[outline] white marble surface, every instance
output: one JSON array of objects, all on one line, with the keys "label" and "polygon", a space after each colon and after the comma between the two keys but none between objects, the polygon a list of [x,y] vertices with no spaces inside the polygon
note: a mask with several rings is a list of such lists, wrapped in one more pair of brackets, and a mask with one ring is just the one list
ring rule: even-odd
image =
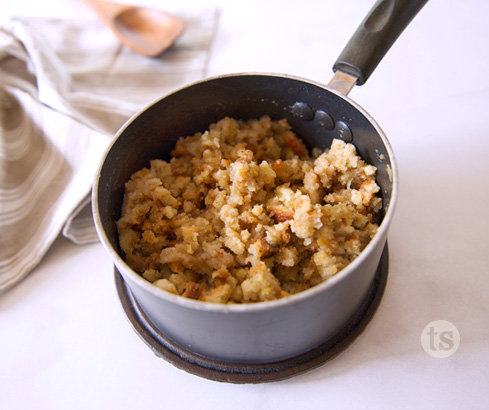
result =
[{"label": "white marble surface", "polygon": [[[185,373],[153,355],[134,332],[125,318],[115,291],[111,262],[100,244],[78,246],[60,237],[41,263],[21,284],[0,296],[0,409],[129,409],[138,408],[225,409],[370,408],[381,409],[406,408],[481,409],[489,407],[489,272],[489,190],[487,186],[489,141],[489,46],[488,1],[431,0],[399,39],[366,84],[349,94],[379,122],[391,141],[400,166],[400,198],[389,237],[390,265],[388,286],[380,308],[363,335],[339,357],[317,369],[285,381],[258,385],[236,385],[213,382]],[[227,2],[223,0],[184,0],[166,8],[217,6],[222,11],[207,75],[246,71],[267,71],[289,73],[324,82],[329,81],[333,62],[373,2],[369,0],[327,0]],[[18,0],[2,5],[2,20],[18,15],[76,17],[91,18],[91,12],[75,0]],[[424,352],[420,339],[424,327],[436,319],[448,320],[458,328],[461,341],[458,350],[448,358],[436,359]],[[155,0],[140,3],[161,4]]]}]

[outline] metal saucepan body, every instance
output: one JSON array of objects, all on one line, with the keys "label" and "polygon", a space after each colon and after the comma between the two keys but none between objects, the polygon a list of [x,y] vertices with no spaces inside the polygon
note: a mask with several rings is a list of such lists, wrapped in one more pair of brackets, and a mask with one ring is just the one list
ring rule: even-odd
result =
[{"label": "metal saucepan body", "polygon": [[[392,151],[382,131],[369,115],[351,100],[319,84],[292,77],[258,74],[241,74],[208,79],[175,92],[149,106],[137,115],[120,130],[105,159],[96,183],[94,199],[96,223],[103,243],[109,250],[119,271],[142,308],[158,329],[181,345],[195,352],[218,360],[251,363],[273,362],[297,355],[315,347],[334,335],[354,313],[366,296],[382,252],[397,195],[397,168]],[[125,183],[134,172],[147,165],[153,158],[170,159],[170,153],[179,137],[206,130],[209,125],[225,116],[243,119],[257,118],[268,114],[274,119],[287,118],[293,128],[309,147],[328,148],[333,138],[343,133],[342,123],[348,126],[353,136],[353,142],[364,159],[378,168],[378,182],[382,189],[384,215],[379,231],[358,259],[330,280],[302,293],[278,301],[243,305],[218,305],[189,300],[163,291],[148,282],[126,265],[119,247],[115,223],[120,217]],[[329,115],[333,122],[325,124],[325,114]]]},{"label": "metal saucepan body", "polygon": [[[397,198],[398,172],[392,149],[381,129],[365,110],[349,98],[334,89],[315,82],[290,76],[270,74],[237,74],[217,77],[198,82],[174,92],[149,105],[128,121],[118,133],[103,159],[93,190],[93,207],[95,223],[101,240],[132,293],[146,315],[158,330],[186,349],[211,359],[234,363],[270,363],[294,357],[315,348],[337,333],[356,312],[368,293],[383,251]],[[168,160],[178,138],[206,130],[213,123],[226,116],[239,119],[258,118],[266,114],[275,119],[286,118],[308,147],[328,148],[333,138],[351,139],[360,155],[378,169],[377,179],[383,200],[383,216],[377,233],[357,259],[329,280],[301,293],[279,300],[254,304],[230,305],[214,304],[191,300],[165,292],[145,280],[125,263],[119,245],[115,222],[120,218],[125,183],[134,172],[148,165],[150,160],[157,158]],[[402,0],[403,6],[426,2]],[[383,8],[396,1],[380,1],[379,7]],[[368,74],[362,77],[363,83]]]}]

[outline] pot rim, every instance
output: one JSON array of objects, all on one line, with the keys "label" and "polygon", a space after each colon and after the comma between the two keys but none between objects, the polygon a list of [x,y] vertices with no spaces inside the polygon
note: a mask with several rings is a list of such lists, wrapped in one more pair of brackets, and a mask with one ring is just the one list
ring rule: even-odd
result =
[{"label": "pot rim", "polygon": [[[105,249],[110,255],[112,260],[125,279],[129,279],[148,292],[171,303],[194,310],[228,313],[247,313],[274,309],[298,303],[305,299],[312,297],[339,283],[360,265],[367,257],[370,250],[386,237],[396,207],[398,195],[398,165],[391,145],[382,129],[370,114],[352,99],[321,83],[297,76],[286,74],[262,72],[240,72],[209,77],[188,84],[170,92],[144,106],[127,120],[114,136],[108,145],[100,161],[95,176],[92,192],[92,211],[97,233]],[[103,227],[99,211],[98,192],[101,173],[108,155],[114,145],[126,128],[144,112],[162,100],[185,89],[207,82],[230,77],[247,77],[249,76],[265,76],[289,79],[311,84],[325,89],[343,99],[359,111],[372,125],[381,138],[384,144],[390,159],[390,169],[389,173],[392,185],[392,191],[388,208],[374,237],[354,260],[335,275],[313,287],[287,297],[271,301],[239,304],[224,304],[199,301],[172,294],[159,288],[148,281],[129,267],[124,260],[112,246]]]}]

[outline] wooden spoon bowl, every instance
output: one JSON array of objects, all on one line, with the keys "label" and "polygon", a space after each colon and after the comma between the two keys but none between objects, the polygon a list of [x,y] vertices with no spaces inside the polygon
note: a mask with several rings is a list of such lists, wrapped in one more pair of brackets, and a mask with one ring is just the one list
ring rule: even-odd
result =
[{"label": "wooden spoon bowl", "polygon": [[184,29],[184,23],[176,17],[160,10],[143,7],[119,4],[102,0],[82,0],[86,5],[90,7],[98,14],[101,19],[114,33],[120,42],[134,51],[145,56],[154,57],[159,55],[171,46],[174,42],[182,33]]}]

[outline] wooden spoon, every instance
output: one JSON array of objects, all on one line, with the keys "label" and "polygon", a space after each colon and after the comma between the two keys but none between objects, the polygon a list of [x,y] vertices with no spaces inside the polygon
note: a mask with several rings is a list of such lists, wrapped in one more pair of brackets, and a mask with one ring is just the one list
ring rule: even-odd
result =
[{"label": "wooden spoon", "polygon": [[142,55],[153,57],[157,56],[170,47],[183,31],[184,27],[184,23],[179,19],[169,14],[159,10],[143,7],[119,4],[102,0],[80,0],[90,7],[98,14],[101,19],[114,33],[120,42],[134,51]]}]

